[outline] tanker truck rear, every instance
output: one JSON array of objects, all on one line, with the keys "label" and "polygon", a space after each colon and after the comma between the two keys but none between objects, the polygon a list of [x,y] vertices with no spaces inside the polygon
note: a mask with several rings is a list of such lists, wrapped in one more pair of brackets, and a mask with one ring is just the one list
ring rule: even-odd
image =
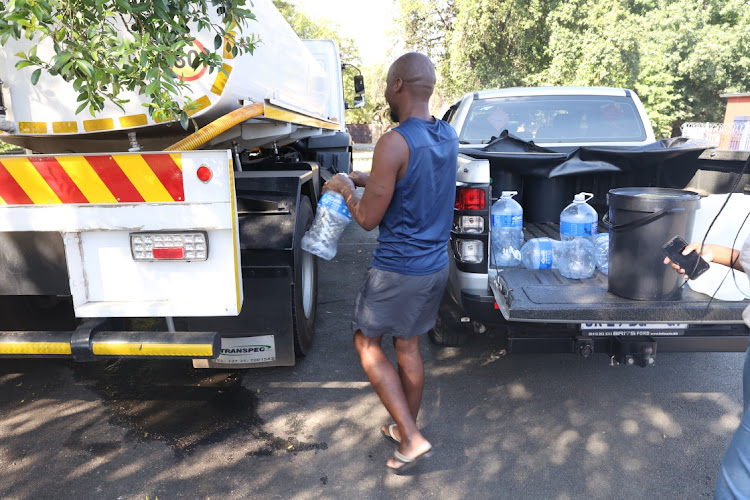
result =
[{"label": "tanker truck rear", "polygon": [[[0,357],[70,357],[81,362],[106,357],[163,357],[192,359],[195,367],[244,367],[292,365],[310,349],[314,334],[318,277],[316,257],[301,250],[300,239],[312,221],[323,180],[338,172],[350,172],[351,148],[344,120],[345,100],[339,53],[332,40],[301,41],[269,0],[255,0],[252,11],[260,21],[249,26],[260,41],[253,54],[234,55],[223,48],[223,72],[209,73],[204,67],[192,68],[191,52],[213,47],[213,33],[197,31],[192,49],[172,68],[189,84],[193,102],[188,112],[199,129],[191,134],[176,123],[160,123],[144,112],[143,97],[133,93],[122,108],[109,104],[94,117],[76,113],[77,103],[73,86],[46,74],[34,85],[30,84],[31,68],[13,69],[24,42],[10,41],[0,48],[0,76],[5,117],[0,116],[1,140],[27,149],[28,156],[0,156]],[[354,101],[363,102],[361,77],[355,79]],[[41,42],[38,53],[52,50],[52,45]]]}]

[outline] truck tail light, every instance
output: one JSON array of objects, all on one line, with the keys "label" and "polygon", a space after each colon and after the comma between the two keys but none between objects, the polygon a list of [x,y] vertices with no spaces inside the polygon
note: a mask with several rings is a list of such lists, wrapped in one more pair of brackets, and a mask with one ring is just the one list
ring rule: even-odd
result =
[{"label": "truck tail light", "polygon": [[485,256],[485,251],[483,242],[479,240],[462,239],[456,241],[455,245],[456,251],[456,256],[459,261],[466,263],[481,263]]},{"label": "truck tail light", "polygon": [[481,210],[485,208],[486,202],[484,189],[478,188],[468,188],[458,187],[456,191],[455,205],[455,209],[460,210]]},{"label": "truck tail light", "polygon": [[182,232],[168,233],[164,232],[142,233],[130,233],[131,252],[134,260],[139,261],[175,260],[188,261],[206,261],[208,254],[208,240],[206,232],[200,231],[198,232]]},{"label": "truck tail light", "polygon": [[459,231],[463,233],[482,233],[484,230],[484,218],[480,216],[461,216],[459,219]]}]

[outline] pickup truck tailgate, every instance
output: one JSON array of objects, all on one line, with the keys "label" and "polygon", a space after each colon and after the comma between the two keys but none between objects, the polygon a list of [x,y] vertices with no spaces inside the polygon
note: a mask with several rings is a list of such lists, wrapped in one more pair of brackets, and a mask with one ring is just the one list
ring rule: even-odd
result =
[{"label": "pickup truck tailgate", "polygon": [[532,270],[520,268],[504,268],[490,275],[490,286],[499,308],[506,320],[513,321],[564,323],[688,323],[737,324],[742,323],[742,311],[750,302],[746,300],[733,302],[714,300],[707,296],[693,291],[686,286],[681,301],[641,301],[624,298],[608,292],[608,277],[597,270],[592,278],[577,280],[565,278],[556,270]]}]

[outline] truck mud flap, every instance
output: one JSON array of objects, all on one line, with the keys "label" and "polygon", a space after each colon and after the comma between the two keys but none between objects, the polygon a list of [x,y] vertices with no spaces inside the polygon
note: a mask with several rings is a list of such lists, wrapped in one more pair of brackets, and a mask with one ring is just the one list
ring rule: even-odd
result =
[{"label": "truck mud flap", "polygon": [[174,332],[152,331],[107,331],[108,324],[107,320],[90,320],[73,331],[0,331],[0,357],[71,357],[77,361],[92,361],[102,358],[195,358],[212,359],[218,357],[220,350],[220,335],[216,332]]},{"label": "truck mud flap", "polygon": [[269,267],[249,267],[243,269],[243,290],[245,301],[254,307],[245,307],[237,317],[184,318],[188,328],[198,330],[212,328],[221,332],[222,342],[220,356],[211,360],[197,360],[193,362],[194,368],[238,369],[274,366],[293,366],[295,362],[291,303],[292,269],[272,260],[270,255],[267,262]]}]

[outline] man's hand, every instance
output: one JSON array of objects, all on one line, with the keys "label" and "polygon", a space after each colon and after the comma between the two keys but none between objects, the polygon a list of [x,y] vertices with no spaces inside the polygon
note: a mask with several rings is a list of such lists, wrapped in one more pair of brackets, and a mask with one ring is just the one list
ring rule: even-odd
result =
[{"label": "man's hand", "polygon": [[345,196],[347,186],[353,191],[355,188],[355,184],[350,177],[343,173],[338,173],[323,185],[323,192],[329,190],[337,192]]},{"label": "man's hand", "polygon": [[355,186],[360,187],[365,187],[371,175],[368,173],[357,171],[352,171],[349,175],[349,177],[353,182]]}]

